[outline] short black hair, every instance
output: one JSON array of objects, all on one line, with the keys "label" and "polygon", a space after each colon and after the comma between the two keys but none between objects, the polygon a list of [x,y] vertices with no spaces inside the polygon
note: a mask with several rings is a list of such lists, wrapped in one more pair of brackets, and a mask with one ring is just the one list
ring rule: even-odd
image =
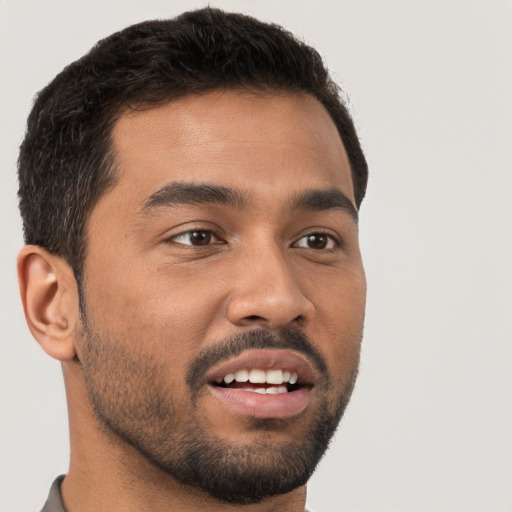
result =
[{"label": "short black hair", "polygon": [[212,8],[206,8],[184,13],[174,19],[148,21],[130,26],[100,41],[85,55],[65,68],[52,82],[39,92],[28,119],[26,135],[21,147],[18,162],[20,209],[23,221],[25,242],[42,246],[50,252],[64,257],[72,268],[79,285],[86,248],[86,225],[89,214],[100,197],[117,180],[111,144],[112,127],[121,111],[132,104],[157,104],[190,94],[226,89],[244,89],[262,92],[304,92],[317,98],[324,106],[336,125],[350,162],[357,209],[364,197],[368,174],[367,164],[352,120],[341,97],[339,88],[333,81],[319,54],[278,25],[265,23],[248,16]]}]

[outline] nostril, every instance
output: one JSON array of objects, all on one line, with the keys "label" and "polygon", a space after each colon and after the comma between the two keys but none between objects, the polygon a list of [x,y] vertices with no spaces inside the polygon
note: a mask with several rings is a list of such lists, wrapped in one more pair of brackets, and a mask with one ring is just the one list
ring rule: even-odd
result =
[{"label": "nostril", "polygon": [[246,317],[247,320],[255,321],[259,321],[264,320],[264,318],[260,316],[256,315],[251,315]]},{"label": "nostril", "polygon": [[301,325],[305,323],[306,321],[305,317],[303,315],[299,315],[292,321],[299,325]]},{"label": "nostril", "polygon": [[[265,317],[258,315],[249,315],[245,317],[244,316],[244,320],[252,323],[253,322],[267,322],[267,320]],[[292,322],[294,322],[298,324],[301,324],[304,320],[304,319],[303,315],[299,315],[293,319]]]}]

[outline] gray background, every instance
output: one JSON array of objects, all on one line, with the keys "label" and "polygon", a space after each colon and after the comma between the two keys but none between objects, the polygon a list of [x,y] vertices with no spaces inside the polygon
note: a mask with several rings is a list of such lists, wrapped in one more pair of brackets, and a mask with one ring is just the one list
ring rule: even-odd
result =
[{"label": "gray background", "polygon": [[[227,9],[242,11],[282,24],[318,48],[346,90],[371,167],[371,182],[362,210],[361,237],[369,283],[367,321],[360,377],[352,402],[333,445],[310,484],[309,505],[319,511],[436,511],[512,511],[512,200],[512,2],[504,0],[276,1],[212,1]],[[15,255],[23,243],[16,201],[15,159],[33,94],[48,82],[62,67],[85,52],[98,39],[129,24],[151,18],[168,16],[206,3],[201,1],[136,1],[0,0],[0,221],[1,451],[0,510],[7,512],[39,510],[53,477],[66,471],[68,454],[67,421],[60,365],[42,352],[25,327],[15,280]]]}]

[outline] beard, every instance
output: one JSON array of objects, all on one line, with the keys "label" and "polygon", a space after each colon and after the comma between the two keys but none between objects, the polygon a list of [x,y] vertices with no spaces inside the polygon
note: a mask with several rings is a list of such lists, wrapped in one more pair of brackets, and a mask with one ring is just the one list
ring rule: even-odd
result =
[{"label": "beard", "polygon": [[[84,320],[80,336],[81,351],[80,363],[89,399],[95,414],[102,427],[133,447],[147,460],[180,483],[202,490],[219,501],[237,504],[256,503],[267,497],[288,493],[307,482],[327,448],[346,408],[356,380],[358,357],[350,375],[343,378],[344,386],[330,377],[324,358],[309,338],[298,330],[283,330],[277,333],[260,329],[243,333],[215,343],[200,352],[191,364],[186,376],[169,383],[172,368],[154,355],[111,339],[93,328],[91,322]],[[292,422],[302,422],[302,418],[274,419],[248,418],[246,422],[251,431],[261,434],[251,443],[230,442],[213,434],[210,427],[198,407],[198,401],[207,391],[204,385],[204,374],[216,364],[250,349],[292,349],[306,356],[315,367],[319,376],[314,388],[320,398],[313,419],[306,420],[300,439],[282,435],[288,441],[276,442],[272,434],[284,434]]]}]

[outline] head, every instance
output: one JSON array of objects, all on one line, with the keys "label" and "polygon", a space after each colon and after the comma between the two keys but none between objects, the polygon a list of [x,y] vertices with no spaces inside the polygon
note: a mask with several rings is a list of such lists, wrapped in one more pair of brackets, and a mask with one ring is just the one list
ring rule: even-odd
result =
[{"label": "head", "polygon": [[[289,492],[305,484],[328,445],[351,394],[357,372],[364,311],[365,284],[357,237],[357,213],[365,192],[368,169],[351,119],[318,53],[281,28],[240,15],[207,8],[167,20],[136,24],[99,42],[89,53],[66,68],[37,96],[19,157],[20,203],[27,245],[41,248],[20,256],[20,280],[27,318],[35,336],[49,341],[48,352],[64,362],[67,374],[83,381],[90,407],[103,429],[173,479],[223,501],[246,503]],[[46,270],[56,276],[53,288],[38,302],[28,289]]]},{"label": "head", "polygon": [[211,91],[235,89],[261,93],[284,92],[303,92],[317,98],[330,115],[341,137],[350,163],[354,190],[355,205],[358,209],[365,194],[367,179],[367,166],[353,123],[341,98],[339,88],[331,79],[318,53],[279,26],[262,23],[250,17],[209,8],[183,14],[175,19],[144,22],[130,27],[101,41],[86,55],[69,65],[45,88],[39,93],[28,120],[26,135],[20,150],[19,163],[19,196],[26,243],[38,245],[67,259],[79,280],[87,248],[86,226],[89,215],[97,201],[116,180],[116,171],[111,138],[112,127],[125,108],[147,108],[191,94],[200,95]]}]

